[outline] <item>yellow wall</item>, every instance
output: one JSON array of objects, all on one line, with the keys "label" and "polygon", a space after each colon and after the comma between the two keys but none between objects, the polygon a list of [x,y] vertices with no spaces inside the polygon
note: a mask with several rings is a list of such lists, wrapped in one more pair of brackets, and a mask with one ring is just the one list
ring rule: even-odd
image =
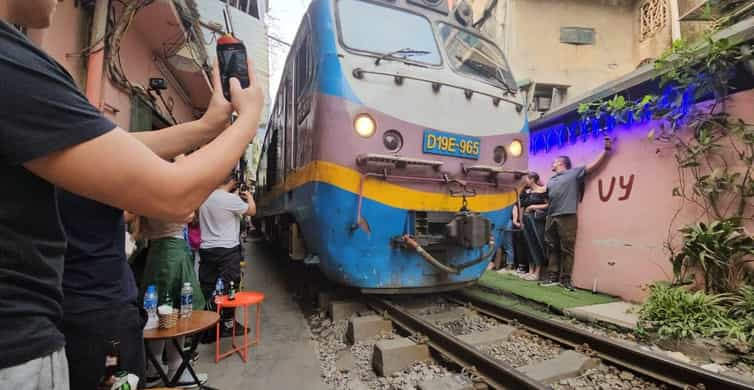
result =
[{"label": "yellow wall", "polygon": [[[567,96],[570,98],[623,75],[633,70],[637,62],[632,49],[634,44],[634,15],[631,1],[557,0],[518,0],[512,2],[510,12],[509,40],[510,44],[509,60],[518,79],[531,79],[541,83],[553,83],[570,85]],[[591,45],[581,45],[565,44],[560,42],[560,27],[587,27],[595,29],[595,43]]]}]

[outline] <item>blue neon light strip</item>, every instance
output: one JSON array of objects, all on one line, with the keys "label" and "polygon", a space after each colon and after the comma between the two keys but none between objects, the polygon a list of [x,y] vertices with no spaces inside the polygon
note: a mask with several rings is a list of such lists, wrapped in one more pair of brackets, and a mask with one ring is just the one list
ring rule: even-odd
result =
[{"label": "blue neon light strip", "polygon": [[[562,123],[530,134],[529,154],[533,155],[543,151],[547,153],[555,146],[559,148],[574,144],[578,141],[585,142],[589,139],[598,137],[602,134],[609,133],[618,128],[619,122],[616,116],[605,112],[594,118],[582,118],[566,123]],[[658,108],[669,108],[671,102],[680,97],[681,105],[678,111],[682,119],[690,112],[691,107],[695,102],[695,87],[692,85],[680,92],[669,86],[665,88],[657,104]],[[653,113],[648,103],[640,112],[638,123],[635,120],[633,112],[628,112],[621,126],[625,128],[631,128],[636,124],[645,124],[652,120]]]}]

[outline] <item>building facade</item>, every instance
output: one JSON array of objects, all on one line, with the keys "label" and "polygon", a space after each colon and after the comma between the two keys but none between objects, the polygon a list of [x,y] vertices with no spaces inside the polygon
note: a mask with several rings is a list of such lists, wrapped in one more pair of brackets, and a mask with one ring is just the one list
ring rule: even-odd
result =
[{"label": "building facade", "polygon": [[[530,142],[529,169],[540,174],[544,182],[550,179],[552,162],[560,155],[568,155],[576,166],[588,164],[601,152],[605,133],[614,139],[615,148],[604,165],[587,178],[583,199],[578,210],[578,233],[576,241],[573,282],[577,287],[595,290],[639,302],[645,299],[649,291],[647,286],[658,281],[671,281],[673,277],[672,252],[669,248],[679,249],[681,242],[680,228],[701,221],[702,209],[674,194],[678,187],[691,184],[688,172],[682,173],[676,159],[676,150],[668,143],[658,142],[648,135],[666,124],[646,118],[632,123],[612,126],[606,121],[598,122],[599,129],[582,133],[578,125],[580,117],[577,111],[579,104],[608,99],[616,95],[638,98],[648,93],[662,95],[655,81],[656,73],[651,65],[647,65],[548,112],[541,118],[530,123]],[[754,123],[754,60],[739,68],[731,84],[735,92],[725,104],[727,114],[749,123]],[[717,33],[714,39],[725,39],[746,46],[754,45],[754,17],[749,16]],[[737,151],[723,141],[719,156],[736,155]],[[722,196],[721,209],[729,206],[728,200]],[[749,232],[754,231],[754,224],[750,222],[745,225]],[[690,129],[685,129],[682,137],[692,137]],[[735,167],[736,158],[731,158],[731,166]],[[701,108],[707,103],[699,102]]]},{"label": "building facade", "polygon": [[32,39],[66,68],[93,105],[97,107],[111,120],[125,130],[134,131],[152,130],[199,118],[207,106],[212,93],[207,71],[207,56],[199,38],[198,10],[193,0],[175,0],[137,1],[126,3],[101,0],[85,1],[65,1],[59,3],[51,26],[47,29],[27,32]]},{"label": "building facade", "polygon": [[703,0],[471,0],[475,23],[480,30],[495,41],[505,53],[529,103],[530,118],[536,118],[548,111],[578,97],[607,82],[618,78],[657,58],[672,45],[673,40],[698,36],[710,23],[702,17],[694,18],[707,1]]}]

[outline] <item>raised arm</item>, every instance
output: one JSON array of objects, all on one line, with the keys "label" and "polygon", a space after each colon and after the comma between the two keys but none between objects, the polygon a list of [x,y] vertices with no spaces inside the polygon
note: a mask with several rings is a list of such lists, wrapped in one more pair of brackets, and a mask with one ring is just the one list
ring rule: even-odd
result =
[{"label": "raised arm", "polygon": [[254,216],[256,213],[256,205],[252,196],[249,192],[245,192],[241,194],[241,195],[244,200],[248,205],[248,209],[242,214],[245,216]]},{"label": "raised arm", "polygon": [[610,137],[604,137],[604,148],[602,152],[598,155],[596,159],[586,166],[586,173],[589,174],[595,171],[605,160],[612,148],[612,141]]},{"label": "raised arm", "polygon": [[200,119],[180,124],[156,131],[134,132],[129,134],[135,137],[150,149],[157,155],[165,159],[170,159],[180,154],[188,152],[211,141],[223,130],[227,127],[233,107],[223,96],[217,61],[215,61],[212,72],[212,79],[213,93],[207,111]]},{"label": "raised arm", "polygon": [[251,86],[243,90],[237,80],[231,80],[231,93],[233,106],[239,115],[236,122],[219,135],[211,142],[186,158],[174,163],[167,162],[154,153],[144,144],[119,128],[85,142],[27,162],[24,166],[37,175],[71,192],[141,215],[169,220],[181,220],[188,217],[229,174],[255,134],[260,117],[264,97],[251,70],[253,67],[249,64]]}]

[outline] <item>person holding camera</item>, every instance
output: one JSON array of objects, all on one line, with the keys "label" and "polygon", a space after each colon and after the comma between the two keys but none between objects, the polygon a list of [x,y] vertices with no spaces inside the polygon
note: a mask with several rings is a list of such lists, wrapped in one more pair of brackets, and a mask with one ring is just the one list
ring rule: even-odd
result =
[{"label": "person holding camera", "polygon": [[[68,243],[61,219],[60,198],[61,191],[91,199],[118,210],[129,210],[139,215],[169,220],[182,220],[191,214],[234,166],[255,134],[261,115],[264,96],[253,74],[249,74],[250,86],[244,89],[236,78],[230,80],[230,102],[223,105],[224,115],[236,110],[238,117],[232,125],[196,121],[151,133],[129,133],[112,122],[87,100],[67,71],[12,25],[41,30],[50,26],[58,0],[1,0],[0,5],[0,101],[4,107],[0,119],[0,175],[12,184],[0,192],[0,254],[0,344],[0,388],[68,390],[70,386],[68,363],[64,347],[66,340],[59,326],[63,323],[63,282],[64,260]],[[108,214],[108,228],[123,241],[121,212]],[[207,143],[204,147],[178,163],[167,162],[166,156],[173,156]],[[129,293],[126,284],[111,285],[124,294]],[[98,228],[91,221],[83,220],[89,228]],[[117,272],[106,275],[121,277]]]},{"label": "person holding camera", "polygon": [[[232,281],[236,287],[240,284],[241,273],[240,264],[243,258],[243,250],[240,244],[240,221],[243,216],[252,216],[256,214],[256,207],[250,192],[236,193],[238,184],[233,174],[226,178],[225,182],[212,192],[199,209],[199,219],[201,234],[201,242],[199,252],[199,280],[202,291],[208,303],[213,305],[212,296],[218,278],[222,278],[226,291]],[[226,309],[221,313],[222,329],[222,336],[226,337],[231,334],[235,325],[237,334],[243,334],[243,328],[235,322],[234,309]]]}]

